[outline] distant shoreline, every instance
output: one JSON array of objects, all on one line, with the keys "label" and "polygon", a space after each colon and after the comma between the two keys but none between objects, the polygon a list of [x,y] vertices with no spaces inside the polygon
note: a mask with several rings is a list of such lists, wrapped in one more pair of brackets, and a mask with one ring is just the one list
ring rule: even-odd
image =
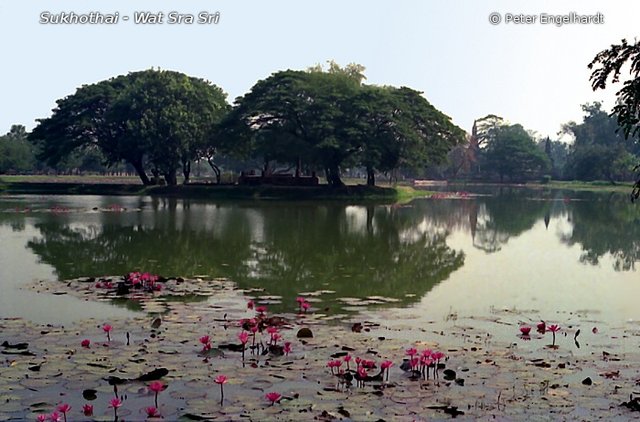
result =
[{"label": "distant shoreline", "polygon": [[0,176],[0,194],[74,195],[111,195],[116,196],[141,195],[202,199],[258,200],[380,200],[392,202],[420,197],[429,197],[434,193],[433,189],[440,191],[458,191],[480,186],[603,192],[631,194],[633,183],[619,183],[614,185],[603,181],[584,182],[580,181],[552,181],[548,183],[531,182],[525,183],[501,183],[461,181],[416,181],[415,188],[407,185],[389,186],[367,186],[363,184],[355,184],[349,179],[344,187],[334,188],[323,184],[316,186],[284,186],[262,185],[256,186],[224,184],[220,185],[201,183],[171,186],[161,185],[144,186],[134,177],[82,176]]}]

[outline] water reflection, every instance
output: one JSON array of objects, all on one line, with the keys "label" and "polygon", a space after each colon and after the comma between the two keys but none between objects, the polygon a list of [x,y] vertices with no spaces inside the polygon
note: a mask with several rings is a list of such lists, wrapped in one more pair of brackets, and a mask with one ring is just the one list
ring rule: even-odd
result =
[{"label": "water reflection", "polygon": [[46,263],[54,267],[58,277],[64,279],[90,275],[119,274],[135,269],[143,269],[169,275],[204,275],[230,278],[244,288],[262,287],[270,294],[281,295],[289,302],[301,291],[335,290],[337,297],[385,296],[407,303],[418,299],[463,264],[464,255],[446,246],[447,231],[426,224],[429,220],[421,207],[361,206],[274,203],[255,205],[210,204],[172,199],[152,203],[141,212],[77,214],[51,216],[34,223],[41,236],[30,241],[27,245]]},{"label": "water reflection", "polygon": [[624,271],[635,270],[635,264],[640,258],[640,210],[637,204],[632,204],[617,197],[609,197],[600,201],[586,201],[576,202],[569,210],[567,217],[571,220],[572,230],[561,238],[569,245],[579,244],[582,249],[581,262],[593,265],[599,265],[602,257],[608,255],[612,257],[614,269],[618,271]]},{"label": "water reflection", "polygon": [[[244,288],[263,287],[267,294],[282,295],[287,303],[300,291],[335,290],[337,297],[383,296],[397,299],[406,304],[417,301],[439,283],[461,268],[467,258],[488,261],[491,255],[521,261],[500,263],[495,272],[507,271],[507,266],[528,266],[526,255],[509,258],[515,239],[534,237],[537,243],[530,245],[531,251],[553,249],[563,267],[578,270],[577,265],[598,268],[600,264],[619,272],[633,271],[640,256],[639,210],[622,195],[571,194],[555,191],[506,190],[466,200],[417,200],[406,206],[369,205],[347,206],[341,203],[229,202],[217,203],[176,199],[95,197],[17,197],[0,199],[0,226],[8,227],[37,257],[61,279],[92,275],[121,274],[134,269],[143,269],[169,275],[228,277]],[[15,277],[30,279],[17,267]],[[30,206],[30,212],[15,211]],[[124,212],[113,211],[119,207],[127,208]]]}]

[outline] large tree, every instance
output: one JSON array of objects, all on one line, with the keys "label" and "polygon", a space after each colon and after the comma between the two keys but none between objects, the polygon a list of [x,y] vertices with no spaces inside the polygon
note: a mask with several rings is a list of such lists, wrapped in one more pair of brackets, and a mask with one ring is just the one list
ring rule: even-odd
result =
[{"label": "large tree", "polygon": [[[593,72],[590,78],[594,90],[605,89],[608,82],[619,83],[622,75],[628,71],[629,78],[622,83],[622,87],[617,93],[617,101],[612,111],[616,117],[619,126],[626,138],[631,138],[637,142],[640,135],[640,41],[630,44],[624,38],[620,43],[598,53],[589,65]],[[640,174],[632,191],[632,200],[640,198]]]},{"label": "large tree", "polygon": [[616,119],[603,110],[600,103],[583,104],[582,108],[585,113],[582,123],[569,122],[563,126],[563,131],[573,136],[574,141],[570,148],[567,165],[569,171],[573,177],[579,180],[589,180],[606,179],[612,183],[622,178],[620,164],[629,154],[627,143],[622,133],[618,133]]},{"label": "large tree", "polygon": [[451,123],[449,118],[437,110],[418,92],[407,88],[379,87],[362,84],[362,66],[352,65],[342,68],[332,63],[326,72],[319,66],[306,71],[280,71],[256,83],[249,93],[236,100],[236,106],[222,125],[227,141],[245,145],[244,150],[264,157],[265,165],[263,171],[267,174],[273,161],[295,165],[298,175],[303,164],[324,169],[328,184],[335,186],[341,185],[340,169],[344,166],[361,166],[367,169],[369,184],[373,184],[375,171],[387,171],[400,166],[417,166],[442,161],[451,147],[464,138],[464,132]]},{"label": "large tree", "polygon": [[512,180],[526,180],[538,176],[549,168],[549,162],[544,152],[538,148],[536,144],[527,131],[521,125],[517,124],[512,126],[505,125],[497,127],[491,130],[491,136],[484,153],[487,165],[493,172],[497,173],[502,182],[505,176]]},{"label": "large tree", "polygon": [[321,167],[325,170],[329,184],[341,185],[340,166],[344,160],[358,151],[357,147],[349,145],[349,141],[338,137],[335,126],[336,121],[344,118],[345,102],[358,87],[358,82],[346,75],[337,73],[309,72],[288,70],[275,73],[266,79],[257,82],[248,93],[236,100],[236,106],[222,125],[227,141],[237,143],[240,136],[246,146],[244,150],[263,157],[265,164],[263,172],[268,175],[271,170],[270,163],[275,162],[295,164],[299,173],[302,162]]},{"label": "large tree", "polygon": [[12,125],[9,132],[3,136],[0,136],[0,173],[25,173],[33,171],[36,163],[35,158],[34,148],[27,140],[27,135],[26,128],[22,125]]},{"label": "large tree", "polygon": [[116,77],[108,80],[81,87],[73,94],[58,101],[51,118],[41,119],[29,138],[41,145],[41,158],[54,165],[74,151],[85,148],[98,147],[111,165],[124,160],[133,166],[144,184],[152,184],[148,174],[149,170],[156,175],[162,174],[168,184],[175,184],[177,170],[182,167],[186,182],[189,178],[190,165],[209,140],[211,129],[227,111],[226,96],[222,90],[209,82],[172,71],[146,70]]}]

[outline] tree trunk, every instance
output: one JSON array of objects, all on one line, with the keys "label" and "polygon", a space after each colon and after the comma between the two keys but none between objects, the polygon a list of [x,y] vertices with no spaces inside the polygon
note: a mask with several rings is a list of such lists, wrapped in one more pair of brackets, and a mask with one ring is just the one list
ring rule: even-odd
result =
[{"label": "tree trunk", "polygon": [[339,166],[334,165],[327,168],[327,173],[326,175],[329,186],[334,187],[339,187],[344,186],[344,183],[341,181],[340,172]]},{"label": "tree trunk", "polygon": [[265,158],[263,167],[262,172],[262,176],[265,177],[270,176],[272,172],[272,170],[270,166],[270,160],[269,160]]},{"label": "tree trunk", "polygon": [[183,184],[188,184],[188,183],[190,179],[191,166],[191,162],[190,160],[186,160],[182,162],[182,167],[184,179]]},{"label": "tree trunk", "polygon": [[148,186],[152,184],[145,171],[142,164],[142,160],[138,160],[140,161],[130,161],[130,164],[133,166],[141,180],[143,184],[143,185]]},{"label": "tree trunk", "polygon": [[216,179],[216,183],[219,185],[221,181],[221,172],[219,168],[213,161],[211,158],[208,158],[207,160],[215,175]]},{"label": "tree trunk", "polygon": [[373,168],[367,167],[366,172],[367,170],[367,186],[375,186],[375,172]]},{"label": "tree trunk", "polygon": [[298,178],[301,176],[301,172],[302,162],[300,157],[298,157],[297,160],[296,164],[295,177]]},{"label": "tree trunk", "polygon": [[177,177],[176,170],[174,169],[172,170],[163,174],[166,184],[169,185],[173,186],[177,185]]}]

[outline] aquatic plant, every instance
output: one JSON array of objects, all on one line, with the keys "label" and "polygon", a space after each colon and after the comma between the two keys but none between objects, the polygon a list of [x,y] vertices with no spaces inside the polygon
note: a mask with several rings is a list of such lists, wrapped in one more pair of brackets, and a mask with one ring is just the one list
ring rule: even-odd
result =
[{"label": "aquatic plant", "polygon": [[246,343],[247,343],[249,338],[249,334],[245,331],[243,329],[238,335],[238,337],[242,345],[242,359],[244,362],[245,356]]},{"label": "aquatic plant", "polygon": [[217,375],[219,376],[215,377],[214,382],[220,385],[220,391],[221,397],[220,401],[221,405],[222,405],[224,398],[224,394],[223,385],[228,381],[228,377],[224,375]]},{"label": "aquatic plant", "polygon": [[90,404],[86,404],[82,406],[83,415],[89,417],[93,416],[94,407]]},{"label": "aquatic plant", "polygon": [[204,353],[206,352],[212,348],[210,336],[206,335],[199,337],[199,341],[203,346],[202,352]]},{"label": "aquatic plant", "polygon": [[63,414],[63,416],[64,422],[68,421],[67,420],[67,413],[71,410],[71,406],[67,403],[64,403],[57,406],[57,410]]},{"label": "aquatic plant", "polygon": [[109,324],[104,324],[102,328],[105,333],[106,333],[108,341],[110,342],[111,340],[110,334],[113,329],[113,327]]},{"label": "aquatic plant", "polygon": [[274,392],[270,392],[265,395],[265,398],[270,401],[272,406],[277,402],[278,402],[281,400],[282,396],[280,393]]},{"label": "aquatic plant", "polygon": [[518,328],[523,336],[528,336],[532,328],[531,326],[523,325]]},{"label": "aquatic plant", "polygon": [[145,413],[146,413],[148,418],[156,418],[161,416],[161,415],[156,407],[150,406],[152,407],[146,407],[145,409]]},{"label": "aquatic plant", "polygon": [[118,418],[117,413],[118,407],[119,409],[122,405],[122,402],[118,397],[111,399],[109,403],[109,407],[112,407],[114,410],[114,419],[117,420]]},{"label": "aquatic plant", "polygon": [[155,395],[154,401],[155,403],[155,407],[158,407],[158,394],[165,389],[165,386],[163,382],[159,381],[153,381],[148,387],[150,391],[152,391]]},{"label": "aquatic plant", "polygon": [[556,324],[552,324],[547,327],[548,330],[552,332],[553,338],[552,347],[555,347],[556,335],[556,331],[557,333],[560,329],[560,326]]},{"label": "aquatic plant", "polygon": [[389,360],[384,360],[380,365],[380,366],[382,370],[386,371],[386,379],[388,382],[389,378],[389,374],[390,368],[393,364],[393,362]]}]

